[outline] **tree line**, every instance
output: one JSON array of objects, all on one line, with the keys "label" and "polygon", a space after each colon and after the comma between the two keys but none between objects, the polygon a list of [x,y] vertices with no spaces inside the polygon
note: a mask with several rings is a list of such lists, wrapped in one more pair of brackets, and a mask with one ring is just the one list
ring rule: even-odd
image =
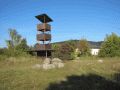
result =
[{"label": "tree line", "polygon": [[[54,44],[53,47],[56,51],[55,52],[53,56],[56,57],[58,57],[64,59],[75,59],[79,57],[91,56],[91,50],[90,45],[86,39],[81,39],[81,41],[80,39],[78,43],[77,41],[77,43],[71,40],[68,41],[61,44]],[[106,35],[106,36],[99,49],[100,49],[99,54],[98,52],[98,57],[119,57],[120,55],[120,36],[116,35],[118,34],[113,33],[109,35]]]},{"label": "tree line", "polygon": [[[55,50],[53,54],[53,57],[62,58],[60,59],[66,60],[70,60],[75,59],[80,57],[91,56],[90,45],[87,40],[83,38],[84,39],[80,39],[77,43],[77,41],[71,41],[73,40],[66,41],[60,44],[58,43],[53,43],[52,46],[53,50]],[[2,55],[9,57],[23,56],[30,55],[27,51],[31,49],[32,48],[34,48],[34,46],[32,47],[28,46],[27,43],[26,39],[21,36],[15,29],[9,29],[9,38],[10,36],[9,40],[6,40],[6,42],[7,48],[1,48],[0,51],[0,56],[4,56]],[[110,35],[106,35],[106,36],[100,48],[100,50],[98,56],[101,57],[111,57],[120,56],[120,38],[117,34],[113,33]]]}]

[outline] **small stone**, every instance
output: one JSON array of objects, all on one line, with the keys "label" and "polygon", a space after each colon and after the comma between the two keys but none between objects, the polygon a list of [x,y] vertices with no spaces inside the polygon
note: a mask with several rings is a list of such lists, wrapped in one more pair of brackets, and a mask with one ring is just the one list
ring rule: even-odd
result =
[{"label": "small stone", "polygon": [[32,67],[35,68],[41,68],[41,65],[40,64],[36,64]]},{"label": "small stone", "polygon": [[98,60],[98,62],[103,63],[103,60],[99,59],[101,60]]},{"label": "small stone", "polygon": [[76,56],[76,60],[79,60],[81,58],[77,57]]}]

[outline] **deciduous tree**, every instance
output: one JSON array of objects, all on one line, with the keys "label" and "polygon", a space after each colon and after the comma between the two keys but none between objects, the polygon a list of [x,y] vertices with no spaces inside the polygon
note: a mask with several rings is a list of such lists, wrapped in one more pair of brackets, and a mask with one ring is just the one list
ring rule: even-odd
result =
[{"label": "deciduous tree", "polygon": [[112,35],[107,35],[105,39],[104,40],[103,44],[101,46],[100,53],[99,51],[99,56],[104,57],[109,57],[120,56],[120,37],[114,33],[110,34]]},{"label": "deciduous tree", "polygon": [[90,50],[89,45],[86,39],[82,39],[79,41],[78,48],[80,51],[80,55],[82,56],[86,56],[90,55]]}]

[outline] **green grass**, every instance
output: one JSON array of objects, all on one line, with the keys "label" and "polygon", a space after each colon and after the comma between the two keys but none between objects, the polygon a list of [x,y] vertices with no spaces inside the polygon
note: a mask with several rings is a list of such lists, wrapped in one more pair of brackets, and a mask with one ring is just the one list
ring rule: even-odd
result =
[{"label": "green grass", "polygon": [[3,60],[0,61],[0,90],[44,90],[47,88],[48,88],[51,83],[58,83],[62,81],[66,81],[68,76],[74,76],[72,75],[79,76],[92,74],[97,75],[103,77],[107,80],[111,80],[112,81],[114,77],[114,75],[120,72],[120,58],[105,58],[103,61],[103,63],[98,62],[99,58],[91,58],[87,59],[83,58],[80,60],[65,61],[65,66],[64,68],[48,70],[44,70],[36,68],[31,68],[36,64],[41,64],[42,62],[43,61],[39,58],[31,57],[22,57],[16,58],[13,57]]}]

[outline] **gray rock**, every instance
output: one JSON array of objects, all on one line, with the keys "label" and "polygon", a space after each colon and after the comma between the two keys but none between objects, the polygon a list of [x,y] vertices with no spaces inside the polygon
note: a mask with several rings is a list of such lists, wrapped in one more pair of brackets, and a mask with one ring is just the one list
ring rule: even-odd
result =
[{"label": "gray rock", "polygon": [[56,67],[60,68],[64,67],[64,63],[58,63],[58,66]]},{"label": "gray rock", "polygon": [[43,64],[42,68],[45,70],[51,69],[55,68],[55,65],[53,64]]},{"label": "gray rock", "polygon": [[[51,60],[50,58],[46,58],[43,63],[44,64],[39,65],[41,64],[37,64],[32,67],[35,68],[40,68],[46,70],[57,68],[61,68],[64,67],[64,63],[62,62],[63,61],[58,58],[55,58]],[[50,64],[50,62],[51,62],[51,63]]]}]

